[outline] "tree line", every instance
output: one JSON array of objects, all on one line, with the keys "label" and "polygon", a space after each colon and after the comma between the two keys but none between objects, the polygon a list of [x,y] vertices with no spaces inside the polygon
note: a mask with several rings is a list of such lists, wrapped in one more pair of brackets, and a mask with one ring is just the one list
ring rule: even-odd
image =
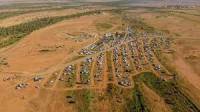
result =
[{"label": "tree line", "polygon": [[28,22],[13,26],[5,27],[0,27],[0,36],[3,37],[8,37],[10,38],[4,41],[0,42],[0,47],[4,47],[13,43],[18,40],[34,31],[47,26],[53,24],[54,24],[63,20],[79,17],[87,15],[97,14],[102,13],[98,10],[93,10],[95,11],[91,11],[79,13],[65,16],[51,17],[49,17],[43,18]]}]

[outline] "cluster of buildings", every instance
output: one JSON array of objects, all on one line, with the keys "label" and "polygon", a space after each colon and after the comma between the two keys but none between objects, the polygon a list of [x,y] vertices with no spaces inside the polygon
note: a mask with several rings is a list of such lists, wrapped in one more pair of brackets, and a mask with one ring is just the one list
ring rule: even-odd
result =
[{"label": "cluster of buildings", "polygon": [[93,60],[92,58],[87,58],[81,63],[80,78],[80,83],[83,84],[89,84],[90,82],[90,76],[91,68]]},{"label": "cluster of buildings", "polygon": [[[111,33],[107,33],[94,43],[84,48],[78,52],[79,55],[83,55],[87,57],[80,61],[80,66],[76,62],[74,65],[70,65],[64,68],[63,72],[59,80],[71,86],[66,87],[71,87],[77,84],[81,84],[90,85],[91,79],[91,75],[92,75],[94,82],[100,82],[104,80],[103,78],[105,74],[104,70],[106,70],[107,66],[113,66],[112,69],[114,78],[117,84],[124,87],[132,87],[132,74],[147,71],[154,71],[162,75],[166,74],[167,71],[165,69],[161,64],[154,53],[163,49],[170,49],[170,40],[162,35],[161,34],[157,34],[149,36],[147,33],[143,33],[140,35],[136,35],[128,26],[126,31]],[[105,61],[107,57],[106,52],[111,50],[111,60],[113,65],[107,65],[106,67]],[[18,88],[25,88],[28,84],[20,84],[15,87]],[[33,81],[38,81],[44,79],[40,77],[35,77]],[[54,83],[55,79],[49,80],[50,85]],[[76,69],[77,65],[78,65],[80,69]],[[76,77],[81,77],[78,81]],[[95,64],[93,68],[92,64]]]},{"label": "cluster of buildings", "polygon": [[59,81],[63,82],[66,87],[72,87],[73,86],[75,81],[74,82],[76,73],[76,69],[75,65],[70,65],[66,67],[65,67],[61,76],[59,79]]},{"label": "cluster of buildings", "polygon": [[95,67],[96,70],[94,74],[94,79],[97,83],[98,82],[103,80],[103,74],[104,76],[103,72],[105,61],[104,54],[106,53],[101,53],[98,57],[97,55],[96,64],[96,69]]}]

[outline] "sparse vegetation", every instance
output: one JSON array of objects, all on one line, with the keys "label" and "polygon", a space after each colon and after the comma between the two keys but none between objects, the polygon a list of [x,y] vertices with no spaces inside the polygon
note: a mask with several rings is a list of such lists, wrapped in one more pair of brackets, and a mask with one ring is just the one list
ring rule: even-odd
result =
[{"label": "sparse vegetation", "polygon": [[8,65],[8,61],[7,63],[6,58],[1,58],[0,56],[0,66],[3,65]]},{"label": "sparse vegetation", "polygon": [[97,23],[96,26],[98,30],[106,30],[112,28],[112,25],[108,23]]},{"label": "sparse vegetation", "polygon": [[[122,112],[120,111],[127,112],[149,112],[149,111],[146,104],[145,103],[145,102],[140,90],[139,89],[138,85],[133,88],[128,89],[124,89],[117,86],[113,84],[108,84],[107,90],[107,94],[112,107],[111,108],[110,110],[113,111]],[[117,107],[119,108],[116,108]]]},{"label": "sparse vegetation", "polygon": [[43,53],[46,52],[44,53],[54,51],[56,50],[46,49],[43,49],[39,50],[39,52]]},{"label": "sparse vegetation", "polygon": [[0,13],[0,20],[3,19],[14,16],[19,15],[24,13],[22,12],[4,12]]},{"label": "sparse vegetation", "polygon": [[170,65],[169,63],[169,59],[164,55],[162,54],[164,53],[160,53],[162,52],[158,50],[154,52],[155,55],[159,61],[159,63],[160,61],[162,65],[173,75],[177,75],[178,73],[175,68]]},{"label": "sparse vegetation", "polygon": [[91,112],[90,105],[91,102],[94,96],[92,91],[85,89],[84,90],[76,91],[75,96],[78,101],[77,100],[76,108],[78,112]]},{"label": "sparse vegetation", "polygon": [[123,18],[128,20],[128,23],[130,23],[131,27],[135,30],[139,32],[140,31],[144,31],[148,33],[153,33],[157,31],[154,27],[148,25],[144,22],[140,19],[142,18],[138,19],[140,18],[132,18],[128,19],[127,17]]},{"label": "sparse vegetation", "polygon": [[144,73],[139,76],[138,76],[140,80],[144,82],[147,86],[151,88],[162,97],[164,98],[165,103],[169,105],[174,112],[199,112],[200,110],[180,89],[181,87],[173,80],[166,81],[162,80],[154,75],[153,73],[147,72],[145,73]]},{"label": "sparse vegetation", "polygon": [[[54,7],[50,8],[39,7],[35,7],[38,9],[34,9],[33,7],[31,8],[30,6],[30,10],[24,11],[16,11],[4,12],[0,13],[0,20],[15,16],[17,16],[23,14],[31,13],[45,11],[50,11],[54,10],[59,11],[57,10],[62,10],[75,7],[76,6],[71,7],[73,6],[65,6],[61,7],[57,7],[53,8]],[[43,8],[45,9],[42,9]]]},{"label": "sparse vegetation", "polygon": [[22,38],[27,35],[34,31],[47,26],[53,24],[54,24],[63,20],[73,18],[79,17],[87,15],[96,14],[101,12],[97,11],[88,11],[90,12],[79,13],[66,16],[56,17],[49,17],[40,19],[25,23],[20,24],[15,26],[11,26],[6,28],[0,28],[0,36],[5,37],[9,37],[9,39],[0,43],[0,48],[7,46],[14,43]]},{"label": "sparse vegetation", "polygon": [[140,92],[139,86],[140,85],[136,84],[131,94],[132,94],[133,99],[129,101],[128,105],[127,103],[128,107],[128,110],[125,111],[129,112],[149,112],[149,110],[146,103],[145,104],[144,98],[141,91]]}]

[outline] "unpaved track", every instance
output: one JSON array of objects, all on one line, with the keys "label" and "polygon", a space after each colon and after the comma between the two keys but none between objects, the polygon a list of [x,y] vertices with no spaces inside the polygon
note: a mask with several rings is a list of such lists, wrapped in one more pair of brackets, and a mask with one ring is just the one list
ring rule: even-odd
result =
[{"label": "unpaved track", "polygon": [[76,64],[77,69],[76,72],[76,84],[78,82],[79,84],[80,80],[80,72],[81,68],[80,67],[81,63],[80,62]]}]

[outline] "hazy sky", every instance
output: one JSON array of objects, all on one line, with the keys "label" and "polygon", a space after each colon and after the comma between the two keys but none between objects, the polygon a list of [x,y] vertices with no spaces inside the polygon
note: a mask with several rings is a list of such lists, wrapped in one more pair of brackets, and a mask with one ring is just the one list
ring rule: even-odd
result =
[{"label": "hazy sky", "polygon": [[52,2],[65,1],[65,2],[69,1],[73,1],[86,2],[104,2],[109,1],[107,2],[114,1],[129,1],[132,3],[130,4],[145,3],[154,3],[152,4],[157,3],[161,3],[165,1],[169,2],[166,4],[179,4],[179,2],[177,1],[181,1],[183,5],[184,4],[200,4],[200,0],[4,0],[0,0],[0,3],[1,5],[5,3],[21,2],[23,1],[24,2],[33,2],[31,3],[36,2]]}]

